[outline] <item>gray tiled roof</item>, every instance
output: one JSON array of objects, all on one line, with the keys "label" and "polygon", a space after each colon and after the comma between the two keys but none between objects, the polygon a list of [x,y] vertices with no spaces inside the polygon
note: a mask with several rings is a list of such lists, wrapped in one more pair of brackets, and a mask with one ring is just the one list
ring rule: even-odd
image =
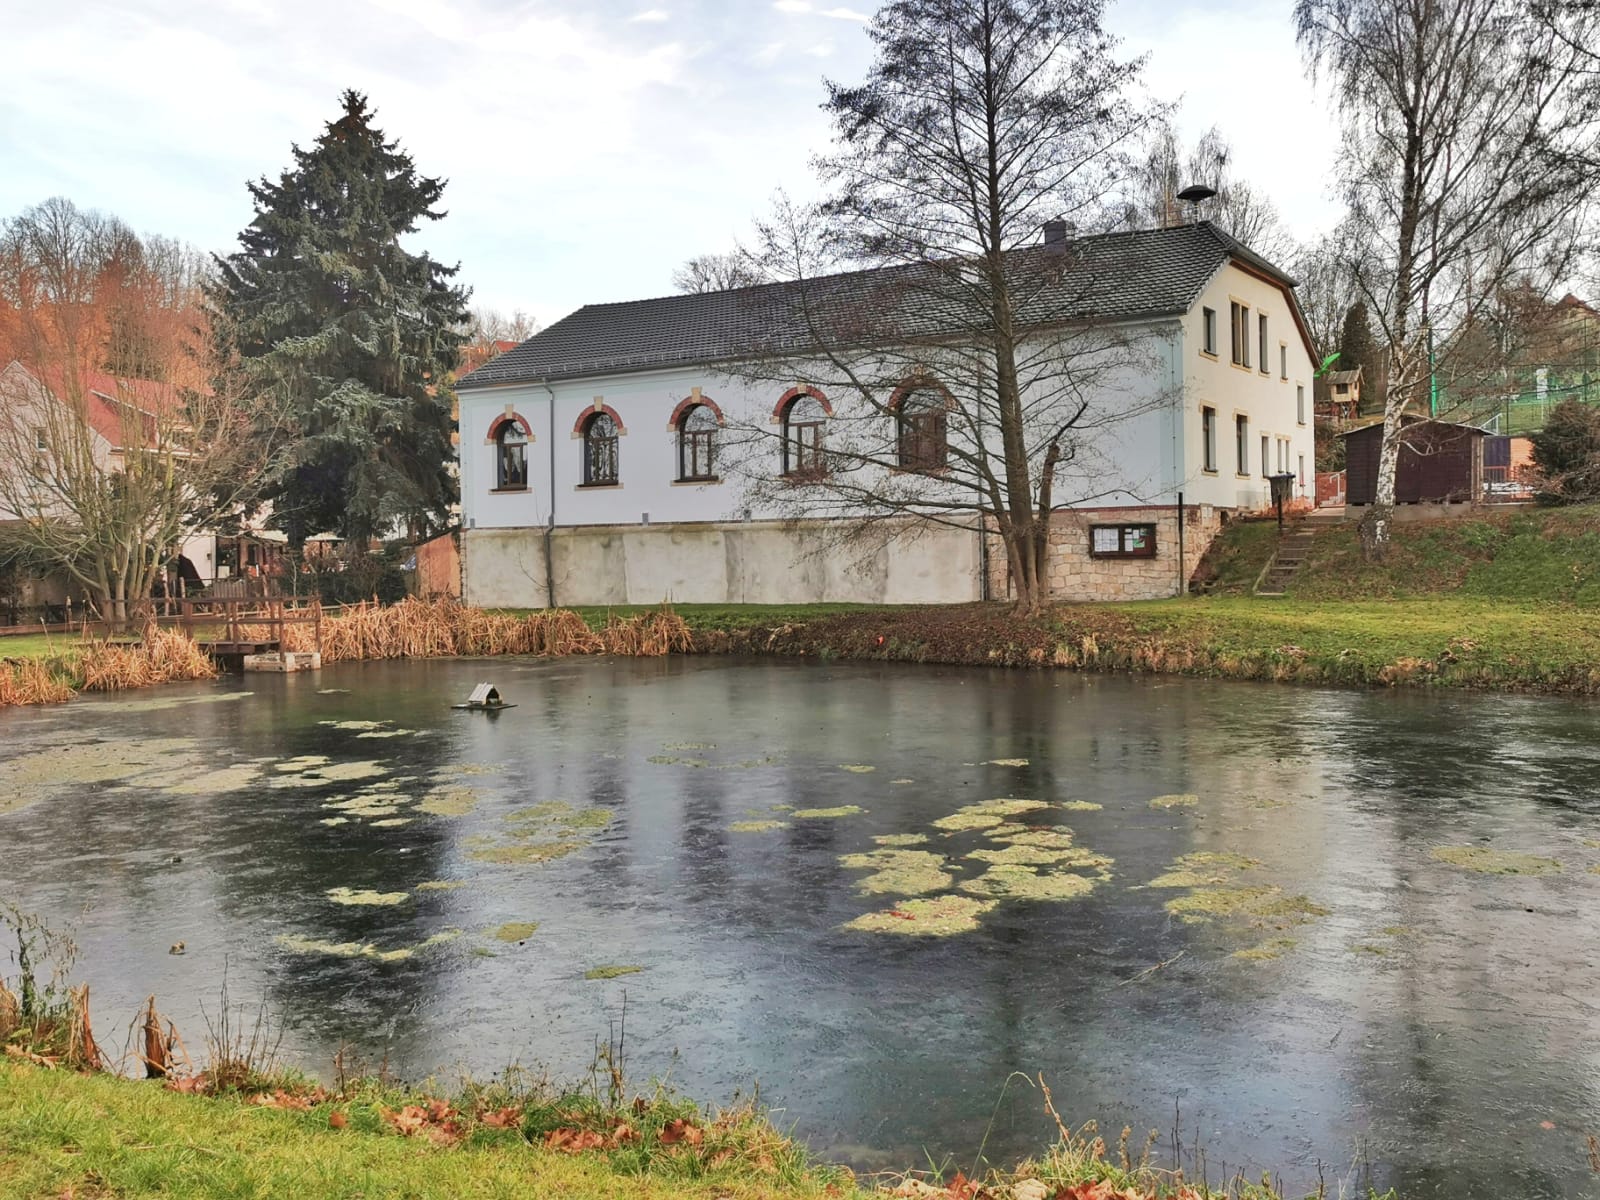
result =
[{"label": "gray tiled roof", "polygon": [[[828,338],[867,344],[886,339],[945,336],[962,331],[959,306],[949,303],[950,280],[938,278],[932,267],[895,267],[836,275],[798,283],[782,283],[618,303],[587,305],[461,378],[458,388],[603,375],[801,350],[815,342],[809,328],[826,328]],[[1037,247],[1016,252],[1019,278],[1037,281],[1021,312],[1026,323],[1040,325],[1089,320],[1122,320],[1184,313],[1228,257],[1236,258],[1292,287],[1289,277],[1208,222],[1171,228],[1097,235],[1077,238],[1064,258]]]}]

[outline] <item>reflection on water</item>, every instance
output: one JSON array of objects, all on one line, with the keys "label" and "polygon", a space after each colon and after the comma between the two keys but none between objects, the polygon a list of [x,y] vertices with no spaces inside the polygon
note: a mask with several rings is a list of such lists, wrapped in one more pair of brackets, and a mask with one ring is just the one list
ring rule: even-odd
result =
[{"label": "reflection on water", "polygon": [[[1591,1186],[1581,1136],[1600,1127],[1597,1057],[1600,747],[1594,706],[1517,698],[1341,693],[1190,681],[709,659],[375,664],[162,690],[159,705],[108,699],[0,716],[0,895],[75,928],[101,1020],[108,1029],[153,991],[182,1028],[199,1027],[226,974],[234,999],[263,1000],[288,1026],[287,1048],[314,1069],[345,1044],[404,1073],[495,1070],[514,1060],[576,1073],[626,996],[631,1067],[714,1101],[753,1087],[820,1150],[870,1167],[973,1155],[998,1107],[987,1153],[1000,1160],[1034,1151],[1051,1133],[1033,1089],[1007,1077],[1043,1071],[1064,1111],[1114,1129],[1197,1125],[1211,1164],[1280,1172],[1296,1186],[1362,1161],[1409,1196],[1576,1196]],[[1433,854],[1439,846],[1490,848],[1559,861],[1556,874],[1491,874],[1456,864],[1524,860]],[[911,930],[924,900],[964,896],[965,932]],[[490,716],[448,709],[487,676],[519,707]]]}]

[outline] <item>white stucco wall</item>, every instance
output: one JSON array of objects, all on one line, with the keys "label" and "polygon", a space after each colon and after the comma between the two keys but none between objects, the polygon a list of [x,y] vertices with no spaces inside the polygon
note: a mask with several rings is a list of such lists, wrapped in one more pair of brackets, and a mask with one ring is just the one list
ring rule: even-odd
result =
[{"label": "white stucco wall", "polygon": [[[1283,290],[1229,263],[1219,272],[1184,319],[1182,359],[1185,384],[1184,425],[1185,468],[1183,486],[1187,503],[1207,503],[1223,508],[1261,508],[1267,505],[1269,488],[1260,460],[1262,435],[1270,437],[1267,473],[1277,472],[1276,440],[1289,439],[1288,468],[1297,475],[1296,496],[1310,498],[1315,494],[1311,356],[1295,323]],[[1250,307],[1250,368],[1233,365],[1231,359],[1230,305],[1237,299]],[[1201,409],[1208,406],[1216,410],[1216,472],[1205,472]],[[1245,474],[1238,472],[1235,450],[1235,417],[1242,415],[1248,419],[1248,460]],[[1204,353],[1203,310],[1208,306],[1216,312],[1216,356]],[[1259,360],[1258,317],[1263,313],[1269,320],[1269,359],[1265,373]],[[1280,345],[1287,356],[1287,378],[1281,369]],[[1297,409],[1297,389],[1303,389],[1303,413]],[[1301,459],[1304,466],[1304,485],[1299,484]]]}]

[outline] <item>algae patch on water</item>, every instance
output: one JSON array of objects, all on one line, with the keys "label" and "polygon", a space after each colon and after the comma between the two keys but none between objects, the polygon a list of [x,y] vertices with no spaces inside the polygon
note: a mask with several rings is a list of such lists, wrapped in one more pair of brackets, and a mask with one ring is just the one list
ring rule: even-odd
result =
[{"label": "algae patch on water", "polygon": [[896,847],[916,846],[926,844],[930,839],[926,834],[916,833],[898,834],[877,835],[872,838],[873,842],[881,846]]},{"label": "algae patch on water", "polygon": [[1275,959],[1298,945],[1298,940],[1291,938],[1275,938],[1254,947],[1234,951],[1231,957],[1248,961],[1263,961]]},{"label": "algae patch on water", "polygon": [[789,815],[798,819],[818,819],[835,818],[861,814],[866,811],[857,805],[841,805],[836,807],[796,809]]},{"label": "algae patch on water", "polygon": [[735,822],[729,826],[730,831],[744,833],[756,833],[772,831],[791,827],[788,822],[772,819],[755,819]]},{"label": "algae patch on water", "polygon": [[336,943],[290,934],[279,935],[275,940],[280,947],[292,953],[323,955],[348,958],[362,958],[385,963],[404,961],[460,937],[461,931],[457,929],[449,929],[433,935],[417,944],[384,950],[371,943]]},{"label": "algae patch on water", "polygon": [[875,765],[861,764],[839,764],[839,769],[853,773],[862,774],[875,772],[877,769]]},{"label": "algae patch on water", "polygon": [[433,880],[417,884],[415,890],[419,892],[440,892],[458,889],[466,885],[464,880]]},{"label": "algae patch on water", "polygon": [[909,900],[892,909],[867,913],[841,926],[846,930],[928,937],[957,935],[977,929],[980,917],[994,908],[998,902],[994,900],[981,900],[960,896],[940,896],[929,898]]},{"label": "algae patch on water", "polygon": [[608,964],[595,967],[585,972],[583,979],[588,980],[607,980],[630,974],[640,973],[645,969],[640,965]]},{"label": "algae patch on water", "polygon": [[539,927],[538,922],[506,922],[493,931],[491,936],[502,942],[513,943],[524,941],[534,933]]},{"label": "algae patch on water", "polygon": [[1030,760],[1026,758],[998,758],[985,761],[984,765],[991,765],[1005,767],[1020,768],[1030,766]]},{"label": "algae patch on water", "polygon": [[437,787],[428,792],[417,806],[419,811],[430,815],[450,817],[468,816],[477,807],[478,795],[473,789],[460,786]]},{"label": "algae patch on water", "polygon": [[1180,856],[1168,871],[1152,880],[1148,886],[1162,889],[1199,888],[1228,882],[1235,874],[1260,867],[1259,861],[1242,855],[1222,852],[1197,852]]},{"label": "algae patch on water", "polygon": [[961,885],[963,890],[975,895],[1007,899],[1025,899],[1055,901],[1072,900],[1088,894],[1095,887],[1095,881],[1087,877],[1063,872],[1041,874],[1037,867],[1017,864],[1000,864],[994,866],[975,879],[966,881]]},{"label": "algae patch on water", "polygon": [[338,904],[355,906],[382,906],[397,905],[408,900],[408,893],[404,891],[384,893],[373,890],[354,890],[348,887],[341,886],[326,890],[326,894],[329,899]]},{"label": "algae patch on water", "polygon": [[1152,798],[1148,803],[1151,808],[1162,810],[1195,807],[1199,802],[1199,797],[1194,794],[1168,794]]},{"label": "algae patch on water", "polygon": [[917,896],[941,890],[949,886],[953,879],[942,856],[927,851],[893,848],[881,848],[870,852],[844,855],[839,858],[840,865],[851,870],[868,870],[872,873],[858,883],[858,890],[864,894],[891,894]]},{"label": "algae patch on water", "polygon": [[1201,887],[1166,902],[1167,911],[1191,924],[1219,919],[1247,921],[1254,924],[1281,927],[1303,924],[1314,918],[1329,915],[1330,910],[1316,904],[1304,895],[1289,895],[1274,885],[1243,887]]},{"label": "algae patch on water", "polygon": [[998,798],[965,806],[955,812],[932,822],[933,827],[949,832],[972,830],[991,829],[1005,824],[1007,818],[1050,807],[1046,801],[1009,798]]},{"label": "algae patch on water", "polygon": [[1095,802],[1077,800],[1057,801],[1055,806],[1065,811],[1080,812],[1102,811],[1104,806]]},{"label": "algae patch on water", "polygon": [[550,801],[513,811],[504,818],[509,827],[508,842],[482,835],[469,839],[470,857],[478,861],[501,865],[533,865],[563,857],[586,847],[594,834],[608,826],[613,816],[611,810],[604,808],[577,809],[563,801]]},{"label": "algae patch on water", "polygon": [[1016,865],[1033,866],[1052,865],[1102,869],[1112,866],[1114,859],[1077,847],[1051,848],[1020,844],[1012,844],[1000,849],[982,849],[971,852],[967,857],[996,865]]},{"label": "algae patch on water", "polygon": [[61,790],[84,784],[117,783],[169,790],[173,780],[202,776],[210,769],[192,738],[110,738],[99,741],[67,742],[46,750],[0,760],[0,814],[24,808]]},{"label": "algae patch on water", "polygon": [[1432,855],[1435,859],[1457,867],[1481,873],[1504,875],[1544,875],[1558,873],[1563,869],[1557,860],[1522,853],[1498,850],[1482,846],[1441,846],[1433,848]]},{"label": "algae patch on water", "polygon": [[1075,844],[1071,829],[1064,827],[1037,829],[1024,829],[1013,831],[1004,831],[998,828],[989,830],[986,834],[989,838],[1015,846],[1023,846],[1046,849],[1069,849]]}]

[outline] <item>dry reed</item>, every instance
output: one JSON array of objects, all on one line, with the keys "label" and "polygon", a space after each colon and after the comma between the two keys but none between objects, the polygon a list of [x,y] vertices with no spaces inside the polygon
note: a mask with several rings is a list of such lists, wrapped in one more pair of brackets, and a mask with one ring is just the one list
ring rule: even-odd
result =
[{"label": "dry reed", "polygon": [[217,672],[214,664],[192,639],[183,633],[151,627],[141,642],[128,644],[94,641],[85,642],[76,653],[82,676],[82,691],[118,691],[168,682],[214,678]]},{"label": "dry reed", "polygon": [[25,659],[14,663],[0,663],[0,707],[13,705],[61,703],[72,698],[75,693],[65,664],[58,660],[43,661],[35,659]]}]

